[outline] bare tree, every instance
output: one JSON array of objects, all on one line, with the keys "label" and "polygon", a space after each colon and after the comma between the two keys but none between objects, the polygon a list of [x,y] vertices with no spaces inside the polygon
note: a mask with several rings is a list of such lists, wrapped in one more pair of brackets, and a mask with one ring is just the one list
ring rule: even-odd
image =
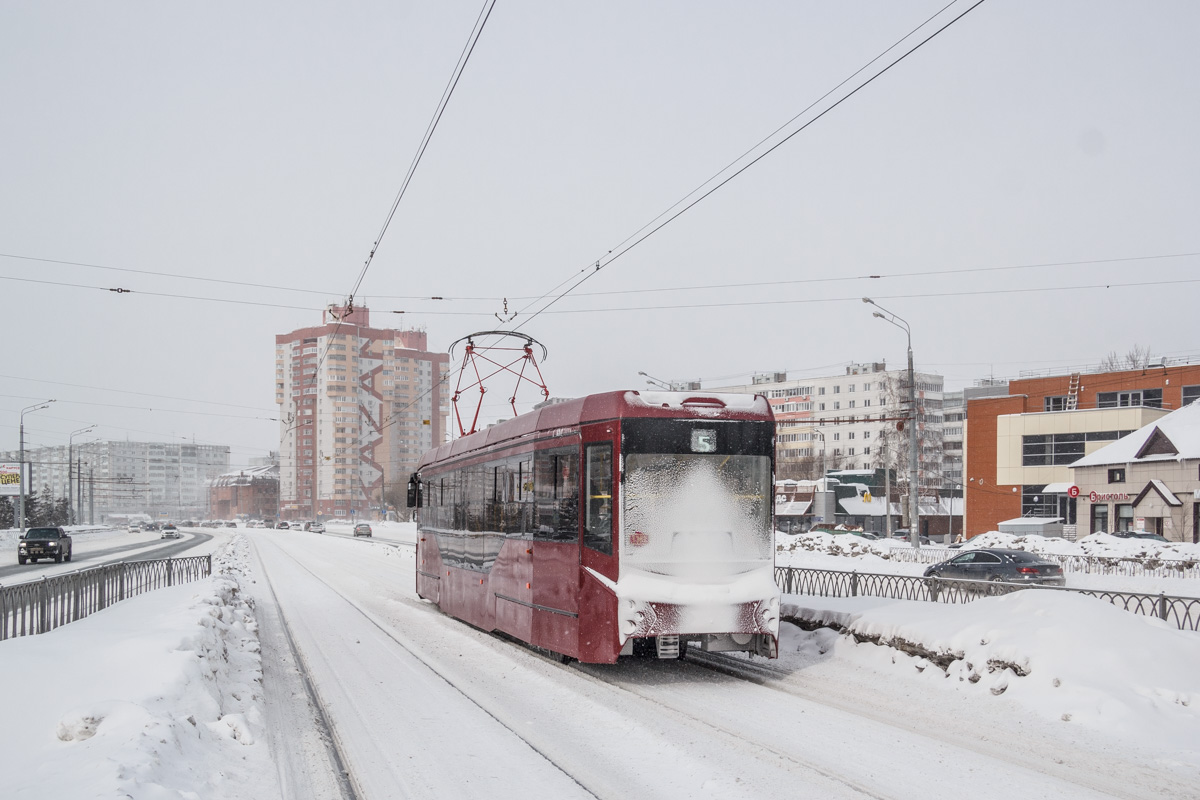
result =
[{"label": "bare tree", "polygon": [[1135,344],[1129,348],[1124,356],[1120,356],[1115,350],[1108,353],[1100,363],[1099,367],[1101,372],[1142,369],[1149,365],[1151,354],[1151,347]]}]

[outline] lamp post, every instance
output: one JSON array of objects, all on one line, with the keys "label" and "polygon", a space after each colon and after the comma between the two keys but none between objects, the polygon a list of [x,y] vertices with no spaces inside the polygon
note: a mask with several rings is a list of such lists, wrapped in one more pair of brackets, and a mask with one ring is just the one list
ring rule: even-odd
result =
[{"label": "lamp post", "polygon": [[25,516],[24,512],[25,504],[24,500],[27,489],[25,471],[24,444],[24,433],[23,418],[25,414],[46,408],[56,400],[51,399],[42,403],[36,404],[21,410],[19,417],[19,474],[18,513],[20,534],[24,537],[25,529]]},{"label": "lamp post", "polygon": [[[93,424],[76,431],[71,432],[69,436],[68,463],[68,485],[67,489],[68,507],[68,520],[69,524],[76,524],[72,480],[74,468],[73,455],[73,440],[74,436],[83,434],[92,431],[96,426]],[[82,477],[80,474],[80,481]]]},{"label": "lamp post", "polygon": [[919,548],[919,480],[917,428],[917,409],[915,399],[915,380],[913,364],[913,354],[911,340],[911,330],[907,322],[895,314],[880,306],[868,297],[863,297],[862,302],[876,306],[881,310],[873,312],[873,316],[884,320],[905,331],[907,339],[907,362],[909,417],[909,508],[910,542],[914,548]]},{"label": "lamp post", "polygon": [[672,387],[669,382],[656,378],[643,371],[639,371],[638,375],[648,378],[646,382],[648,384],[668,391],[672,391]]}]

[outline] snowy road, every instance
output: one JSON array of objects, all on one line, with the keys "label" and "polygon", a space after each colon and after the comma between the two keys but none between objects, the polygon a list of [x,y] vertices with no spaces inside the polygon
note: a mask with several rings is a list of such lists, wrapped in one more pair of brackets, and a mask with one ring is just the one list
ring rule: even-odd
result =
[{"label": "snowy road", "polygon": [[17,565],[14,545],[10,562],[0,567],[0,584],[13,585],[82,569],[120,561],[143,560],[206,554],[212,551],[218,541],[226,541],[228,536],[219,536],[196,529],[182,530],[182,538],[175,540],[162,540],[158,532],[135,533],[115,532],[105,537],[78,534],[73,537],[72,561],[63,563],[43,560],[35,564]]},{"label": "snowy road", "polygon": [[1034,720],[987,713],[940,697],[900,696],[863,674],[832,681],[786,670],[757,683],[684,662],[632,661],[604,667],[558,665],[526,649],[451,620],[413,594],[412,550],[307,533],[264,530],[250,532],[267,586],[308,671],[359,798],[492,797],[702,797],[925,798],[936,789],[968,790],[974,798],[1065,798],[1186,796],[1193,790],[1083,738],[1055,737]]}]

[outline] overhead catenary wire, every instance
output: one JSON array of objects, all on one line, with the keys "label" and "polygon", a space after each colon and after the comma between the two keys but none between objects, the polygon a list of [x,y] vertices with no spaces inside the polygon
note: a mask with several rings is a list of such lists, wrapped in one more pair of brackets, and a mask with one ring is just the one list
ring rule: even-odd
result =
[{"label": "overhead catenary wire", "polygon": [[[569,286],[513,329],[518,330],[554,305],[576,288],[651,237],[783,145],[808,128],[883,75],[983,3],[986,0],[978,0],[941,26],[809,120],[760,153],[674,212],[661,214],[654,219],[663,221],[642,227],[642,232],[626,238],[623,243],[612,249],[599,259],[580,270]],[[850,77],[858,75],[882,56],[891,51],[955,3],[952,2],[919,25]],[[703,185],[715,180],[723,173],[719,173]],[[835,86],[823,99],[837,90]],[[559,283],[554,291],[569,281]],[[677,203],[670,208],[677,208],[681,203]],[[803,116],[807,110],[792,119]],[[838,85],[843,86],[850,78]],[[686,197],[696,194],[695,190]],[[814,107],[820,100],[809,106]]]}]

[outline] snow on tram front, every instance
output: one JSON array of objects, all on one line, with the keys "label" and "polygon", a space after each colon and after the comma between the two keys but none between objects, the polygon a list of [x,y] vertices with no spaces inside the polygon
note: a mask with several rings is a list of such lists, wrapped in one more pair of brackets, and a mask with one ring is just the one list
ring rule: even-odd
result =
[{"label": "snow on tram front", "polygon": [[427,452],[410,483],[410,505],[420,506],[416,590],[447,613],[483,629],[499,631],[553,653],[591,663],[613,663],[622,655],[681,656],[689,646],[706,651],[740,651],[776,657],[780,593],[774,581],[773,511],[774,421],[769,405],[762,396],[628,391],[601,394],[550,405]]}]

